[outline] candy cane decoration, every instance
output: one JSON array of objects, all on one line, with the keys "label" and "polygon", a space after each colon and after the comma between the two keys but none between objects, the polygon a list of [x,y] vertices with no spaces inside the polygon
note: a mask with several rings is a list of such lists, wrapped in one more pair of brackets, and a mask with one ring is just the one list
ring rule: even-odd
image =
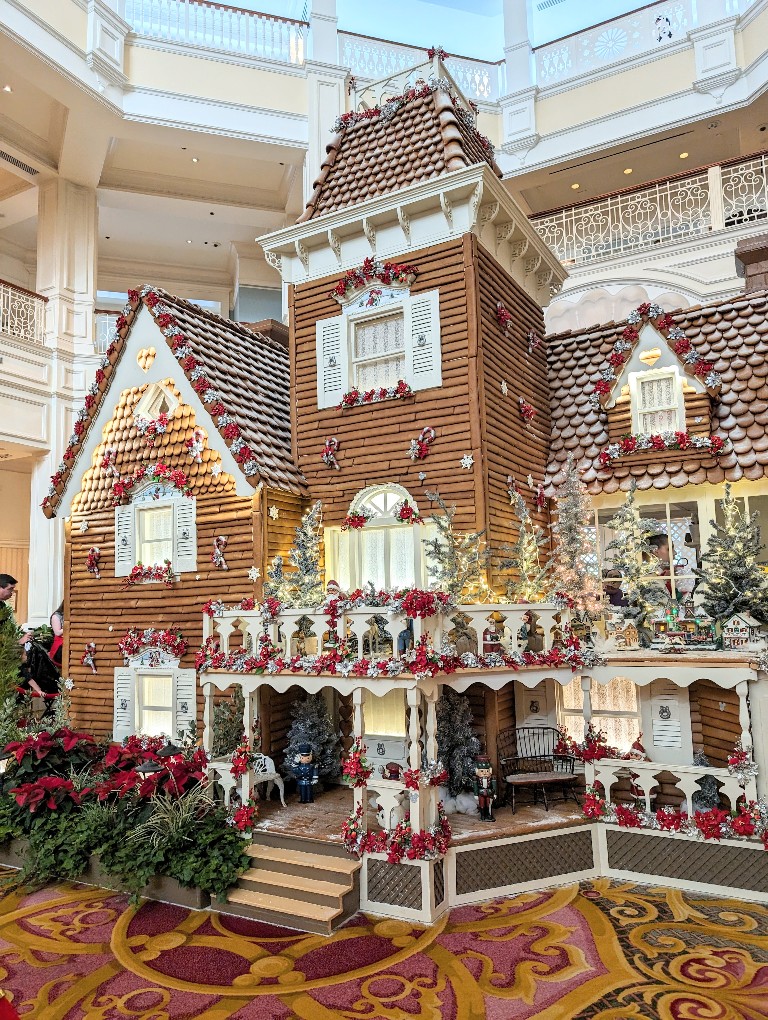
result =
[{"label": "candy cane decoration", "polygon": [[95,642],[88,642],[85,646],[85,651],[81,658],[81,664],[89,666],[93,674],[97,674],[96,660],[95,662],[96,649],[97,647]]},{"label": "candy cane decoration", "polygon": [[436,433],[433,427],[424,427],[420,433],[418,439],[411,439],[408,455],[412,461],[422,460],[426,458],[429,451],[429,447],[436,438]]},{"label": "candy cane decoration", "polygon": [[229,570],[224,556],[224,552],[228,543],[228,538],[224,536],[216,536],[213,541],[213,550],[211,554],[211,561],[214,567],[224,570]]},{"label": "candy cane decoration", "polygon": [[322,461],[329,467],[340,470],[340,466],[335,456],[340,446],[339,440],[335,437],[330,437],[325,439],[325,445],[321,455]]}]

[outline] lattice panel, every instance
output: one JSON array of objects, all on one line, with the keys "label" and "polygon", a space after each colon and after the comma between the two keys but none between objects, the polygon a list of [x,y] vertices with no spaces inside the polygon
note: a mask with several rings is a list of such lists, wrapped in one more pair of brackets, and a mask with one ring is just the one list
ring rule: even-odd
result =
[{"label": "lattice panel", "polygon": [[384,861],[368,860],[368,899],[378,903],[384,903],[418,910],[422,910],[421,868],[400,864],[390,864]]},{"label": "lattice panel", "polygon": [[765,852],[744,848],[670,839],[614,830],[607,830],[608,866],[619,870],[734,888],[741,888],[764,893],[768,892],[768,856]]},{"label": "lattice panel", "polygon": [[436,906],[443,902],[445,895],[444,863],[442,859],[438,859],[434,865],[434,901]]},{"label": "lattice panel", "polygon": [[518,843],[458,852],[456,856],[456,890],[459,895],[525,883],[594,868],[591,833],[587,830],[554,837],[530,840]]}]

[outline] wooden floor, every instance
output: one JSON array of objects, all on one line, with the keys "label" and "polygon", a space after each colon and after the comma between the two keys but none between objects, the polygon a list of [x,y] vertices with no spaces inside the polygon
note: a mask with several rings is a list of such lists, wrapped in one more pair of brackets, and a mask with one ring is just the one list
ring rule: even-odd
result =
[{"label": "wooden floor", "polygon": [[[341,828],[352,809],[352,790],[347,787],[331,787],[317,795],[315,803],[301,804],[295,794],[287,794],[285,809],[277,799],[259,803],[259,819],[254,829],[341,843]],[[455,844],[464,844],[519,835],[584,824],[585,820],[580,808],[572,799],[564,803],[558,792],[550,801],[550,810],[546,812],[543,806],[518,805],[514,816],[510,807],[500,807],[495,811],[496,823],[481,821],[478,816],[455,814],[449,815]],[[375,815],[372,809],[368,817],[368,826],[374,828]]]}]

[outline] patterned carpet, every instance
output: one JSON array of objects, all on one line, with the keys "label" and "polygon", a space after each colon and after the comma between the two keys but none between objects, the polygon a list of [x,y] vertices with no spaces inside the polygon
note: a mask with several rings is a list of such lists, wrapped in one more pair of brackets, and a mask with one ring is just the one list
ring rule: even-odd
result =
[{"label": "patterned carpet", "polygon": [[103,890],[63,884],[31,895],[8,893],[0,903],[0,988],[11,993],[19,1015],[39,1020],[180,1020],[194,1017],[209,1020],[532,1020],[659,1018],[667,1020],[762,1020],[768,1016],[768,907],[606,880],[457,909],[429,930],[404,922],[358,916],[331,939],[297,934],[248,921],[152,903],[131,909],[125,898]]}]

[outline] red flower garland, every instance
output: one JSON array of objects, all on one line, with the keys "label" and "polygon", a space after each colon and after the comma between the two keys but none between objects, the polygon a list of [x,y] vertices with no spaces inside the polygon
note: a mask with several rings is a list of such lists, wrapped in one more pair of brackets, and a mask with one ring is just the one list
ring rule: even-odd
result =
[{"label": "red flower garland", "polygon": [[537,413],[536,409],[527,401],[521,396],[519,398],[519,407],[520,413],[526,425],[529,425],[535,417]]},{"label": "red flower garland", "polygon": [[166,559],[163,565],[144,566],[141,562],[135,565],[121,586],[121,591],[138,583],[151,582],[160,582],[169,588],[175,583],[176,577],[170,560]]},{"label": "red flower garland", "polygon": [[182,636],[180,630],[168,628],[161,630],[150,628],[142,630],[138,628],[129,628],[118,643],[118,649],[126,662],[147,649],[152,648],[166,652],[171,659],[181,659],[187,650],[187,643]]},{"label": "red flower garland", "polygon": [[129,477],[119,479],[112,484],[112,506],[118,506],[139,481],[145,480],[168,484],[186,496],[190,496],[191,486],[185,473],[178,469],[174,469],[159,461],[151,467],[139,465]]},{"label": "red flower garland", "polygon": [[380,263],[368,256],[359,268],[348,270],[343,277],[334,287],[329,296],[344,299],[349,291],[361,289],[374,280],[386,285],[398,284],[408,286],[419,273],[418,267],[412,265],[386,262]]},{"label": "red flower garland", "polygon": [[337,409],[342,409],[374,403],[392,399],[401,399],[413,396],[413,391],[410,385],[401,378],[394,387],[387,388],[382,387],[364,391],[354,388],[343,395]]}]

